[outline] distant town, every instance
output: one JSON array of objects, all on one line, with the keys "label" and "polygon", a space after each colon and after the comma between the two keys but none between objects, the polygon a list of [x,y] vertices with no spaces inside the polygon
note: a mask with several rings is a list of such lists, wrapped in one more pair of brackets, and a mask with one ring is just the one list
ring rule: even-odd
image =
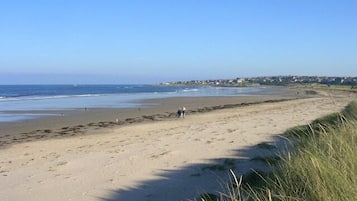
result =
[{"label": "distant town", "polygon": [[270,85],[278,85],[285,86],[283,85],[304,84],[313,84],[336,85],[343,85],[350,86],[353,88],[357,88],[357,77],[336,77],[314,76],[264,76],[260,77],[243,78],[227,79],[205,80],[178,81],[176,82],[169,82],[161,83],[161,85],[191,85],[214,86],[249,86]]}]

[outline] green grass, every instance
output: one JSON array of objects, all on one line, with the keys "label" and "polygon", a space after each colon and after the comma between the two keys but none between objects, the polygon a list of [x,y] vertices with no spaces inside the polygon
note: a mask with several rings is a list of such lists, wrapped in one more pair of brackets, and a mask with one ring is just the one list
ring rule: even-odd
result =
[{"label": "green grass", "polygon": [[249,175],[244,175],[240,181],[235,180],[235,184],[231,184],[226,197],[221,195],[219,201],[235,201],[256,200],[263,201],[267,200],[290,201],[342,201],[357,200],[357,100],[350,103],[341,113],[329,115],[320,119],[316,120],[309,125],[296,127],[287,131],[286,135],[294,141],[294,149],[277,162],[271,173],[262,175],[258,173],[250,172]]},{"label": "green grass", "polygon": [[309,84],[303,85],[305,84],[301,85],[307,87],[312,87],[314,89],[319,89],[333,91],[340,91],[356,93],[357,91],[357,86],[345,85],[336,85],[318,84]]},{"label": "green grass", "polygon": [[252,158],[249,160],[254,161],[259,161],[267,163],[272,165],[278,163],[281,159],[281,157],[277,156],[267,156],[263,157],[259,156],[257,156]]}]

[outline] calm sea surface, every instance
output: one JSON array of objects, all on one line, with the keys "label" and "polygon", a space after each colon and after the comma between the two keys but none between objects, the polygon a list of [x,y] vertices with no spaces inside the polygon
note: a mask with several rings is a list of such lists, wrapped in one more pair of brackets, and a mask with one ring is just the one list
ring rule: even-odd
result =
[{"label": "calm sea surface", "polygon": [[[247,87],[243,88],[235,87],[203,87],[171,86],[134,85],[133,85],[0,85],[0,122],[16,121],[26,119],[39,117],[38,110],[65,110],[89,108],[129,108],[141,106],[137,101],[152,98],[181,97],[208,96],[243,96],[257,94],[277,90],[267,87]],[[36,113],[30,111],[37,111]],[[47,113],[45,115],[51,115]]]}]

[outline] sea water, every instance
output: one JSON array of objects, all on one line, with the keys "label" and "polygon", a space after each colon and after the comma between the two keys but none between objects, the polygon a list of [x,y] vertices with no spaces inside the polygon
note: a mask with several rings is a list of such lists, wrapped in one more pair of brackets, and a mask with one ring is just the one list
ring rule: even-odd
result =
[{"label": "sea water", "polygon": [[[149,85],[0,85],[0,122],[15,121],[37,117],[43,115],[56,115],[56,113],[51,114],[47,111],[55,110],[67,110],[91,108],[122,108],[145,107],[139,101],[141,100],[155,98],[182,97],[213,96],[246,96],[269,90],[271,88],[261,87],[209,87],[187,86],[171,86]],[[38,111],[46,111],[42,113]]]}]

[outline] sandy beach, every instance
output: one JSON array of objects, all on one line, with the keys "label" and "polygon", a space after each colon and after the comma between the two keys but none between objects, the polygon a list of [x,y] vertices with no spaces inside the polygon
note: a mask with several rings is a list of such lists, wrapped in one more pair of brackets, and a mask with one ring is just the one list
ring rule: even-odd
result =
[{"label": "sandy beach", "polygon": [[279,101],[309,97],[302,92],[297,95],[297,89],[286,89],[283,93],[279,91],[275,94],[271,91],[274,94],[258,93],[252,96],[214,97],[179,97],[159,99],[151,99],[141,100],[139,103],[143,105],[142,107],[132,108],[82,108],[74,110],[68,110],[12,111],[7,111],[7,113],[21,113],[42,114],[46,113],[50,115],[42,118],[30,119],[17,122],[0,122],[0,148],[12,144],[32,141],[81,135],[90,133],[90,131],[106,128],[111,128],[131,124],[139,123],[156,120],[169,120],[176,119],[176,112],[179,107],[185,106],[190,114],[208,112],[216,109],[229,108],[274,101]]},{"label": "sandy beach", "polygon": [[[0,177],[0,200],[18,201],[23,200],[33,201],[38,200],[102,200],[151,201],[184,200],[197,198],[200,193],[224,191],[222,185],[228,178],[230,168],[240,175],[252,169],[259,170],[266,170],[266,163],[252,159],[257,156],[275,154],[278,148],[285,147],[285,140],[279,136],[287,129],[299,125],[306,124],[317,118],[340,110],[356,97],[352,94],[322,94],[307,98],[290,95],[284,96],[199,98],[177,98],[147,101],[161,107],[126,109],[96,109],[85,111],[65,111],[64,116],[33,120],[19,124],[1,124]],[[175,112],[180,105],[185,105],[188,109],[188,115],[184,118],[175,118]],[[266,142],[277,149],[267,149],[259,145]]]}]

